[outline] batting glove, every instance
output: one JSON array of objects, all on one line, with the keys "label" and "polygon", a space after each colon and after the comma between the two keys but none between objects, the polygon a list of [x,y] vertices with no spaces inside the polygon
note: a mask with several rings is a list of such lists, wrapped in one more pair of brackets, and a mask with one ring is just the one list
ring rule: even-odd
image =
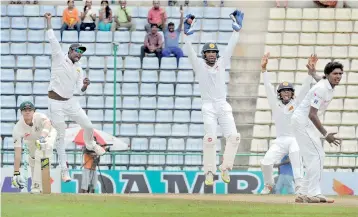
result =
[{"label": "batting glove", "polygon": [[235,10],[234,12],[230,14],[230,17],[233,21],[232,26],[233,30],[238,31],[242,28],[243,19],[244,17],[244,13],[238,10]]},{"label": "batting glove", "polygon": [[41,136],[37,141],[36,139],[36,145],[39,150],[43,150],[47,147],[47,143],[46,138]]},{"label": "batting glove", "polygon": [[24,178],[21,176],[19,171],[15,171],[14,174],[14,176],[12,178],[12,185],[17,188],[22,189],[26,186],[26,182]]},{"label": "batting glove", "polygon": [[194,25],[196,21],[195,16],[191,14],[188,14],[185,19],[184,24],[184,32],[186,35],[190,35],[194,33],[195,32],[194,29]]}]

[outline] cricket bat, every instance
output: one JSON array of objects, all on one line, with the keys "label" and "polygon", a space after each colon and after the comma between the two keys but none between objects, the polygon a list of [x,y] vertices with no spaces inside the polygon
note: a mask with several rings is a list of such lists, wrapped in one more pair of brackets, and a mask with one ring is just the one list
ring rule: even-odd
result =
[{"label": "cricket bat", "polygon": [[42,184],[42,193],[45,194],[50,194],[51,192],[51,184],[50,169],[50,165],[49,158],[42,158],[41,161],[41,166]]}]

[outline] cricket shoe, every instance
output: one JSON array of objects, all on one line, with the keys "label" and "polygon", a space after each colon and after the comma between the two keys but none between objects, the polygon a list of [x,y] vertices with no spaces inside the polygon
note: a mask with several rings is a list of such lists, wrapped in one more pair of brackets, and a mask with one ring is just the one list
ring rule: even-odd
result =
[{"label": "cricket shoe", "polygon": [[306,195],[300,194],[299,193],[295,199],[295,202],[298,203],[308,203],[308,199]]},{"label": "cricket shoe", "polygon": [[269,184],[265,184],[264,188],[261,192],[260,194],[265,195],[271,194],[273,191],[274,186]]},{"label": "cricket shoe", "polygon": [[226,183],[229,183],[230,182],[230,178],[229,171],[228,169],[223,169],[221,165],[219,168],[219,169],[221,172],[221,176],[222,180]]},{"label": "cricket shoe", "polygon": [[206,173],[205,178],[205,185],[210,186],[212,186],[214,183],[214,175],[213,173],[209,171],[210,172]]},{"label": "cricket shoe", "polygon": [[316,196],[307,196],[307,203],[320,203],[321,201],[321,199]]},{"label": "cricket shoe", "polygon": [[41,192],[40,185],[38,183],[34,183],[32,187],[31,186],[31,190],[30,193],[33,194],[40,194]]},{"label": "cricket shoe", "polygon": [[319,194],[321,195],[316,195],[315,197],[320,199],[320,203],[334,203],[334,199],[325,197],[326,196]]},{"label": "cricket shoe", "polygon": [[69,171],[67,167],[66,169],[62,169],[61,171],[61,175],[63,182],[70,182],[71,181],[71,177],[69,175]]}]

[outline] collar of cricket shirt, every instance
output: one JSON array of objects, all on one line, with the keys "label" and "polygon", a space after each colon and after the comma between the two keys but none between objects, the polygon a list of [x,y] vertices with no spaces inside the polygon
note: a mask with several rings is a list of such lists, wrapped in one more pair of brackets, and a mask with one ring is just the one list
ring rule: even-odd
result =
[{"label": "collar of cricket shirt", "polygon": [[324,81],[323,82],[328,89],[333,91],[333,88],[328,79],[329,78],[323,79]]}]

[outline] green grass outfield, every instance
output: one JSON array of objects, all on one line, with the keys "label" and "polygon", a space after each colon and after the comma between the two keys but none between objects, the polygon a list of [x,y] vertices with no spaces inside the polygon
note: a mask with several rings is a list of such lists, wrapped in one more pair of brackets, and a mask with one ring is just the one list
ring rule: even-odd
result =
[{"label": "green grass outfield", "polygon": [[299,204],[291,203],[294,197],[290,196],[278,196],[272,195],[268,196],[250,195],[224,195],[220,196],[214,195],[93,195],[71,194],[32,195],[30,194],[1,194],[2,211],[1,209],[1,217],[177,217],[214,217],[219,216],[226,217],[241,216],[264,217],[268,216],[281,217],[285,216],[310,217],[358,217],[358,197],[335,197],[336,203],[332,204]]}]

